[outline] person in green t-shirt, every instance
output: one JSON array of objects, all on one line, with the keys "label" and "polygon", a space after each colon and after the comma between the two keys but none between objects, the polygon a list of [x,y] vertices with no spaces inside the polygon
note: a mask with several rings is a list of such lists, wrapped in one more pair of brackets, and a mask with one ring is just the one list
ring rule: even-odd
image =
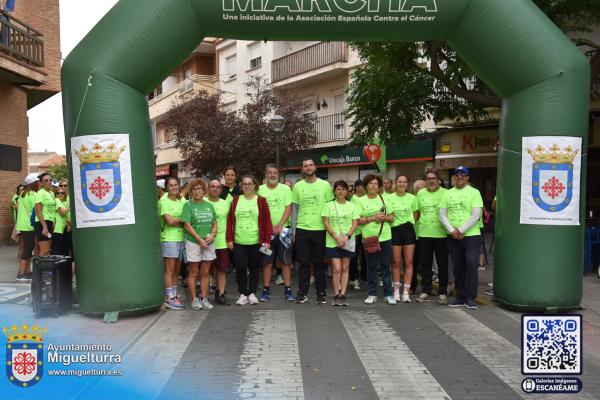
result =
[{"label": "person in green t-shirt", "polygon": [[18,205],[17,220],[15,228],[19,235],[20,258],[19,267],[16,280],[26,282],[32,280],[31,265],[31,260],[35,245],[35,235],[34,228],[31,223],[31,216],[34,210],[36,194],[39,188],[39,181],[36,173],[32,173],[26,177],[24,183],[25,187],[18,200]]},{"label": "person in green t-shirt", "polygon": [[179,182],[175,177],[170,177],[165,180],[166,195],[161,198],[158,203],[159,211],[161,218],[161,252],[164,260],[165,268],[165,300],[164,304],[168,309],[179,310],[183,310],[184,306],[180,301],[177,295],[177,285],[184,249],[184,232],[181,219],[183,212],[183,207],[187,201],[181,196]]},{"label": "person in green t-shirt", "polygon": [[263,265],[263,292],[259,300],[265,302],[270,300],[270,286],[273,264],[281,270],[284,283],[284,297],[288,302],[296,301],[291,289],[291,280],[292,248],[283,244],[280,237],[284,229],[290,228],[290,217],[292,210],[292,192],[287,185],[279,183],[279,167],[275,164],[268,164],[265,168],[266,184],[261,185],[258,190],[258,195],[266,199],[269,207],[273,229],[273,237],[271,240],[271,255],[263,255],[262,259]]},{"label": "person in green t-shirt", "polygon": [[438,172],[434,169],[428,169],[425,175],[427,187],[417,193],[417,206],[419,214],[419,248],[421,265],[422,287],[422,292],[416,302],[422,302],[430,300],[430,297],[434,295],[432,287],[433,275],[432,271],[434,253],[438,269],[439,286],[438,291],[438,303],[442,305],[447,304],[448,268],[448,260],[447,237],[446,231],[439,218],[439,212],[440,204],[447,189],[440,187],[440,181]]},{"label": "person in green t-shirt", "polygon": [[[416,197],[412,194],[407,192],[408,184],[408,177],[404,174],[400,174],[396,177],[395,184],[396,191],[388,195],[386,199],[388,203],[388,212],[390,211],[395,215],[392,224],[392,284],[394,291],[394,298],[397,302],[410,303],[410,291],[413,274],[413,264],[416,241],[416,235],[414,227],[417,207]],[[401,266],[402,262],[404,265],[404,280],[402,297],[400,295],[401,282],[400,284]]]},{"label": "person in green t-shirt", "polygon": [[310,265],[314,266],[315,283],[317,294],[317,304],[326,304],[326,293],[325,266],[323,262],[325,245],[325,230],[321,213],[326,202],[334,199],[330,184],[326,181],[319,179],[316,175],[316,167],[313,159],[305,159],[302,163],[302,171],[305,177],[294,185],[292,193],[292,202],[298,205],[298,212],[295,238],[297,259],[300,264],[300,271],[299,294],[296,300],[299,304],[308,301],[307,296],[310,284]]},{"label": "person in green t-shirt", "polygon": [[[185,233],[185,247],[188,266],[188,288],[191,299],[191,308],[196,309],[212,309],[213,307],[208,298],[209,282],[209,275],[211,263],[216,257],[214,241],[218,227],[216,213],[212,204],[203,199],[207,192],[207,183],[202,179],[198,179],[190,183],[191,198],[183,207],[181,220],[184,224]],[[196,282],[200,271],[201,297],[196,297]]]},{"label": "person in green t-shirt", "polygon": [[43,187],[36,193],[35,206],[35,221],[34,228],[38,242],[40,256],[46,256],[50,254],[52,244],[51,240],[54,228],[56,205],[55,198],[52,186],[52,176],[48,173],[43,173],[38,177]]},{"label": "person in green t-shirt", "polygon": [[[362,242],[362,226],[358,225],[355,231],[356,246],[355,247],[355,257],[351,258],[349,270],[349,277],[350,281],[349,283],[352,289],[356,290],[360,290],[360,280],[367,281],[367,271],[365,254]],[[366,194],[366,190],[360,178],[354,182],[353,190],[353,194],[350,201],[357,206],[360,212],[359,199]],[[359,264],[360,266],[360,273],[359,270]]]},{"label": "person in green t-shirt", "polygon": [[336,197],[334,201],[326,203],[322,211],[323,223],[327,232],[326,241],[326,257],[330,259],[333,271],[332,282],[334,294],[332,305],[337,306],[343,305],[348,306],[346,292],[349,280],[349,269],[350,259],[355,257],[355,239],[353,236],[357,226],[360,215],[359,208],[349,201],[345,200],[348,192],[348,186],[345,181],[341,180],[334,183],[334,192]]},{"label": "person in green t-shirt", "polygon": [[359,223],[362,227],[363,243],[367,243],[373,237],[378,237],[381,250],[379,251],[370,253],[366,250],[366,255],[368,278],[368,295],[364,302],[371,305],[377,301],[377,289],[378,285],[377,268],[379,264],[381,271],[384,289],[385,301],[389,304],[398,304],[392,295],[391,274],[391,267],[392,237],[390,224],[394,221],[394,214],[385,201],[379,193],[382,183],[381,177],[373,174],[369,174],[363,178],[363,184],[367,190],[367,194],[359,199],[359,204],[361,208]]},{"label": "person in green t-shirt", "polygon": [[237,196],[232,200],[228,217],[226,237],[228,248],[233,251],[233,263],[236,269],[239,297],[235,304],[242,306],[246,304],[257,305],[259,301],[255,294],[257,289],[260,270],[260,258],[261,252],[270,255],[270,243],[273,231],[268,202],[262,197],[257,195],[258,183],[255,177],[250,175],[244,175],[241,181],[243,195]]},{"label": "person in green t-shirt", "polygon": [[13,222],[16,223],[17,218],[18,200],[25,186],[21,184],[17,186],[15,194],[12,196],[10,204],[11,204],[11,208],[13,212]]},{"label": "person in green t-shirt", "polygon": [[217,230],[214,243],[216,254],[216,258],[213,262],[214,268],[216,272],[216,284],[217,290],[215,294],[214,302],[219,305],[230,305],[229,300],[225,297],[225,292],[230,255],[230,251],[227,247],[226,236],[227,219],[229,214],[230,202],[222,199],[219,197],[222,192],[222,186],[219,180],[211,180],[209,184],[208,200],[214,207],[217,217]]},{"label": "person in green t-shirt", "polygon": [[455,307],[464,305],[469,309],[476,309],[477,305],[475,301],[478,286],[477,267],[480,242],[480,230],[478,224],[483,205],[482,197],[478,190],[468,185],[469,177],[469,168],[461,166],[454,170],[455,187],[445,193],[440,204],[439,215],[440,220],[449,235],[448,240],[448,246],[454,267],[455,283],[457,294],[456,300],[448,305]]},{"label": "person in green t-shirt", "polygon": [[68,250],[65,242],[66,238],[65,235],[68,225],[67,220],[67,216],[69,208],[67,193],[64,188],[59,187],[55,189],[55,221],[54,232],[52,238],[52,254],[54,255],[69,256]]}]

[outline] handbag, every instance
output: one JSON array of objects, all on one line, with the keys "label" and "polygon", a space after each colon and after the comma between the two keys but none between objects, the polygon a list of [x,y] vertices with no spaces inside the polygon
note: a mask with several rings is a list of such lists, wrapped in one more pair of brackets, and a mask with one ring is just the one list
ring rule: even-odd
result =
[{"label": "handbag", "polygon": [[[365,238],[363,238],[363,246],[366,253],[371,254],[376,253],[381,251],[381,247],[380,245],[379,238],[382,232],[384,223],[382,221],[378,235]],[[381,195],[379,196],[385,208],[385,203]]]},{"label": "handbag", "polygon": [[[350,237],[349,236],[345,244],[342,248],[344,250],[353,253],[355,252],[356,245],[356,241],[354,236]],[[339,215],[338,213],[337,206],[335,203],[336,200],[334,200],[334,206],[337,218],[338,218],[338,223],[339,233],[341,234],[345,234],[346,233],[342,232]]]}]

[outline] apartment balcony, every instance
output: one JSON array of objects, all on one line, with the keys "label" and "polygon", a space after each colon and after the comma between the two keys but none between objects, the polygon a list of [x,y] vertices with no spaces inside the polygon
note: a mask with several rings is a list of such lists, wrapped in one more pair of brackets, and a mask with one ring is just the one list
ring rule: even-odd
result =
[{"label": "apartment balcony", "polygon": [[298,79],[313,78],[319,77],[321,79],[338,72],[343,66],[338,63],[348,63],[348,45],[343,42],[321,42],[290,54],[278,59],[272,61],[272,82],[277,86],[281,86],[288,83],[292,83]]},{"label": "apartment balcony", "polygon": [[40,85],[47,81],[46,74],[39,69],[44,66],[44,43],[42,34],[26,24],[12,17],[0,10],[0,77],[5,80],[11,83],[21,85]]},{"label": "apartment balcony", "polygon": [[315,130],[318,135],[317,140],[317,147],[323,147],[318,145],[324,144],[331,145],[332,142],[346,142],[348,138],[347,134],[348,132],[344,115],[340,113],[332,115],[319,117],[316,118],[315,126]]},{"label": "apartment balcony", "polygon": [[211,94],[217,92],[217,78],[213,75],[201,75],[195,74],[179,83],[166,91],[156,95],[151,95],[148,100],[150,119],[154,119],[167,112],[177,105],[185,102],[194,97],[199,91],[204,90]]}]

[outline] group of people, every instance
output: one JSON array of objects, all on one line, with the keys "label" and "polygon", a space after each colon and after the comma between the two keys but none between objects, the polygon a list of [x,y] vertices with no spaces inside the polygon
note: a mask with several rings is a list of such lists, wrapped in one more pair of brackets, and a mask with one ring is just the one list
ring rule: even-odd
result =
[{"label": "group of people", "polygon": [[[360,273],[368,281],[367,305],[377,302],[378,282],[382,280],[384,302],[389,304],[410,303],[414,281],[413,262],[418,242],[422,281],[422,292],[415,301],[426,302],[437,296],[438,304],[476,309],[478,256],[481,242],[481,220],[483,204],[480,192],[469,184],[469,169],[461,166],[453,171],[453,189],[442,188],[438,172],[433,169],[427,171],[421,189],[412,194],[408,192],[408,177],[400,173],[391,184],[396,187],[393,192],[384,191],[382,176],[370,174],[355,182],[351,192],[348,184],[341,179],[332,185],[316,176],[316,167],[313,160],[307,159],[302,162],[303,179],[295,183],[279,183],[278,165],[270,164],[265,167],[265,183],[260,185],[254,176],[242,175],[238,187],[236,169],[230,166],[223,171],[224,185],[217,179],[192,181],[187,188],[189,200],[182,195],[177,178],[165,179],[165,192],[158,201],[161,226],[161,248],[165,263],[165,307],[177,310],[185,308],[177,294],[177,283],[182,261],[187,263],[188,272],[187,283],[193,309],[210,309],[214,307],[209,298],[209,280],[211,269],[215,271],[216,288],[213,302],[219,305],[229,305],[225,290],[229,265],[235,268],[239,295],[236,304],[241,306],[269,301],[271,296],[270,286],[273,266],[282,272],[285,301],[306,303],[313,275],[318,305],[327,303],[326,261],[332,268],[332,305],[348,305],[346,293],[350,282],[357,288]],[[448,300],[448,259],[450,255],[454,268],[456,299]],[[299,265],[298,291],[294,296],[291,286],[293,264]],[[436,294],[433,289],[433,259],[437,264],[439,287]],[[257,292],[261,275],[263,289],[259,297]]]},{"label": "group of people", "polygon": [[54,184],[51,174],[43,173],[39,175],[32,173],[27,176],[22,184],[18,186],[11,200],[11,204],[15,224],[12,237],[19,245],[19,265],[16,280],[20,282],[30,282],[32,278],[31,261],[33,255],[44,256],[51,255],[72,256],[71,221],[69,201],[68,182],[65,178]]}]

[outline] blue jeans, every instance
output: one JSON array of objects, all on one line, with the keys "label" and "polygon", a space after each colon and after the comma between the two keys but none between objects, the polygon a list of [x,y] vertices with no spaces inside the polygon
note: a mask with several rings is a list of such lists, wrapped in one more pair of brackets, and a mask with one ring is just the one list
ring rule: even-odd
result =
[{"label": "blue jeans", "polygon": [[470,299],[474,300],[477,296],[478,284],[478,274],[477,270],[479,251],[481,243],[480,235],[464,237],[462,240],[456,240],[449,236],[448,239],[448,247],[454,268],[455,282],[455,286],[457,294],[457,298],[463,300]]},{"label": "blue jeans", "polygon": [[378,287],[377,271],[378,263],[381,267],[381,271],[384,289],[384,296],[392,296],[391,267],[391,260],[392,244],[390,239],[386,241],[380,242],[381,251],[379,252],[370,254],[365,252],[368,276],[368,295],[375,296],[377,295],[377,285]]}]

